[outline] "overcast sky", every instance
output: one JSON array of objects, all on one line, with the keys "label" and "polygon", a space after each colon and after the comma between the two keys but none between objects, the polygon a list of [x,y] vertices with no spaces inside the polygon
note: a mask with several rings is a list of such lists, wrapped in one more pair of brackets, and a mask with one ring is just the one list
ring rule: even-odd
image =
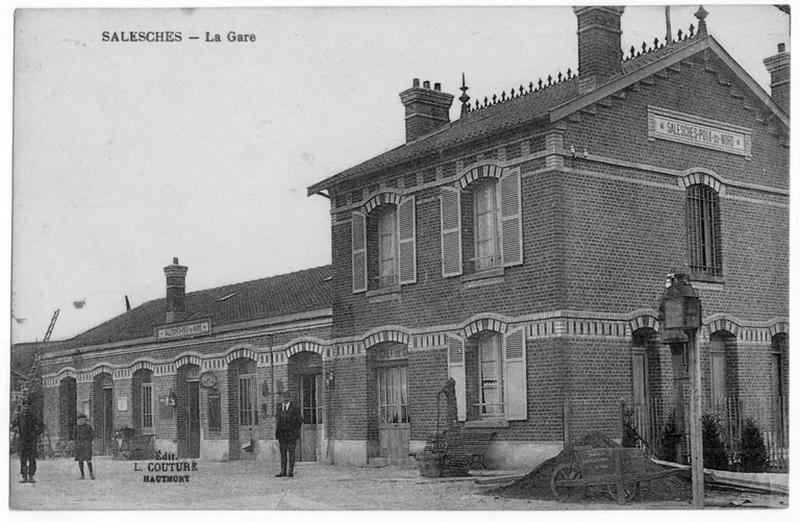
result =
[{"label": "overcast sky", "polygon": [[[87,11],[19,11],[16,19],[14,133],[12,342],[42,339],[54,309],[62,310],[52,338],[68,338],[125,311],[125,294],[134,306],[165,295],[164,267],[176,256],[188,267],[187,292],[330,263],[329,200],[305,196],[307,186],[404,142],[404,111],[397,93],[411,86],[412,78],[441,82],[443,90],[457,96],[462,72],[466,73],[470,96],[482,98],[577,66],[576,20],[570,6],[548,8],[363,8]],[[707,6],[709,31],[768,92],[769,77],[761,61],[781,42],[789,43],[789,17],[772,6]],[[628,7],[623,16],[623,50],[665,36],[663,7]],[[103,43],[103,31],[181,31],[181,43]],[[257,35],[254,43],[204,43],[205,31],[226,37],[229,31]],[[695,23],[694,6],[672,7],[673,32]],[[85,299],[86,305],[79,311],[72,302]],[[450,117],[459,116],[457,100]]]}]

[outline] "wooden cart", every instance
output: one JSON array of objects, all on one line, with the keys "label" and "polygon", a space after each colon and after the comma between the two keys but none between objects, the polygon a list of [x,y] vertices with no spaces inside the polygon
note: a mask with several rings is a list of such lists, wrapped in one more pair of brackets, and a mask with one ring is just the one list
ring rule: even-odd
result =
[{"label": "wooden cart", "polygon": [[680,469],[667,470],[660,472],[642,472],[636,470],[647,469],[652,464],[639,448],[605,448],[575,447],[569,463],[561,464],[555,468],[551,477],[551,489],[556,498],[562,501],[577,500],[584,497],[591,488],[598,488],[621,504],[631,500],[642,490],[648,488],[651,482],[681,473]]}]

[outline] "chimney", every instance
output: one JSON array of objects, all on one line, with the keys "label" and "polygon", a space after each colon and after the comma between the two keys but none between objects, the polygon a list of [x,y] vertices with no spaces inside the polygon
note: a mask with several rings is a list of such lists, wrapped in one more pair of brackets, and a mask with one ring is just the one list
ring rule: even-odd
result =
[{"label": "chimney", "polygon": [[623,54],[621,48],[621,17],[624,11],[624,7],[612,6],[582,6],[573,8],[578,24],[578,51],[579,87],[581,93],[592,91],[610,77],[621,74]]},{"label": "chimney", "polygon": [[164,272],[166,276],[166,322],[169,323],[180,321],[185,319],[186,306],[185,299],[185,279],[188,267],[179,265],[178,257],[175,257],[172,264],[164,267]]},{"label": "chimney", "polygon": [[453,100],[453,95],[441,92],[441,83],[435,83],[434,88],[430,89],[430,82],[426,80],[421,88],[419,79],[414,79],[412,87],[400,93],[401,101],[405,107],[406,133],[406,142],[412,142],[418,138],[444,126],[450,122],[449,115],[449,110]]},{"label": "chimney", "polygon": [[790,106],[790,53],[785,50],[785,44],[781,42],[778,46],[778,53],[763,60],[763,62],[771,76],[771,81],[770,86],[772,99],[788,114]]}]

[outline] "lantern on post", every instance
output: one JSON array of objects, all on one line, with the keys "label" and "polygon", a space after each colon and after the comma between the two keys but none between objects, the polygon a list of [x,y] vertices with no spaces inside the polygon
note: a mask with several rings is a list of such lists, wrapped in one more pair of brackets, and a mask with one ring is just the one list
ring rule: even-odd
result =
[{"label": "lantern on post", "polygon": [[[688,274],[679,271],[673,274],[669,274],[660,307],[660,321],[662,341],[673,346],[679,345],[682,350],[685,343],[689,351],[690,399],[690,413],[689,417],[693,498],[693,506],[699,509],[704,507],[704,488],[702,444],[701,412],[700,361],[696,339],[698,329],[702,326],[702,317],[701,302],[689,280]],[[676,379],[676,391],[678,412],[682,412],[683,397],[680,380]]]}]

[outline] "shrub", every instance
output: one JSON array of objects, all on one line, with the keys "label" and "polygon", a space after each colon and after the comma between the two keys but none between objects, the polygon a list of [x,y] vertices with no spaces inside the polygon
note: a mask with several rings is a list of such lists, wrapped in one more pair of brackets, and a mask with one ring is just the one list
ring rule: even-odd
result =
[{"label": "shrub", "polygon": [[661,430],[661,435],[659,447],[657,453],[659,459],[673,462],[677,462],[677,445],[679,436],[675,420],[675,413],[673,409]]},{"label": "shrub", "polygon": [[626,408],[623,413],[623,420],[622,447],[637,447],[639,436],[636,429],[634,421],[634,409]]},{"label": "shrub", "polygon": [[767,469],[768,461],[767,452],[761,432],[756,422],[751,418],[747,418],[744,422],[742,429],[740,460],[742,471],[751,472],[761,472]]},{"label": "shrub", "polygon": [[722,437],[722,427],[720,421],[716,416],[709,414],[704,414],[701,419],[702,423],[703,455],[704,467],[720,470],[728,469],[728,455]]}]

